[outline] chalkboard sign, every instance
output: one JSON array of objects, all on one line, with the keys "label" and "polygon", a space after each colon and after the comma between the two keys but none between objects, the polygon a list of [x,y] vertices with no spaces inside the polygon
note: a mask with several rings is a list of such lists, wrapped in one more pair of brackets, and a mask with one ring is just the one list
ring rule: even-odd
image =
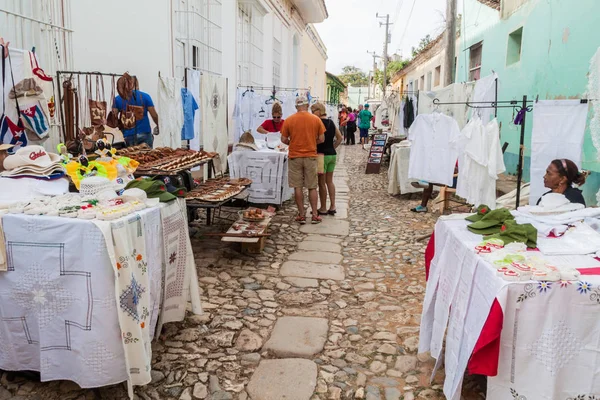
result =
[{"label": "chalkboard sign", "polygon": [[387,139],[387,134],[382,134],[381,133],[373,135],[372,147],[370,148],[368,160],[366,170],[366,174],[378,174],[380,171],[383,153]]}]

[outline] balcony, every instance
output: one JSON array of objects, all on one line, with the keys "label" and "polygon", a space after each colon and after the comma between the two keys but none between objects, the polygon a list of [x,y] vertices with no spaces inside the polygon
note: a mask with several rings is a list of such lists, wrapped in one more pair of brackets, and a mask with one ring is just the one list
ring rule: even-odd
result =
[{"label": "balcony", "polygon": [[328,16],[328,15],[324,0],[292,0],[293,5],[306,23],[320,23],[324,21]]}]

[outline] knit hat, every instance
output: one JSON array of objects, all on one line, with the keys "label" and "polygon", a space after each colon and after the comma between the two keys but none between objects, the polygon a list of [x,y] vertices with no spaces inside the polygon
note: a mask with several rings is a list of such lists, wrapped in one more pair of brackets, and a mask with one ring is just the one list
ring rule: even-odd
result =
[{"label": "knit hat", "polygon": [[489,207],[486,205],[480,205],[477,209],[477,213],[473,215],[471,215],[465,218],[467,221],[474,222],[480,221],[483,217],[486,214],[491,211]]},{"label": "knit hat", "polygon": [[500,230],[504,222],[508,220],[514,220],[514,218],[508,209],[504,208],[500,208],[489,212],[481,218],[481,220],[475,222],[467,226],[470,231],[476,234],[480,234],[485,235],[492,234],[500,232]]},{"label": "knit hat", "polygon": [[490,236],[486,236],[485,240],[494,239],[499,239],[503,241],[505,245],[515,242],[524,243],[530,248],[537,248],[537,230],[532,224],[518,224],[513,220],[506,220],[504,224],[501,227],[500,232]]},{"label": "knit hat", "polygon": [[127,184],[126,189],[137,188],[144,190],[146,193],[148,198],[158,198],[160,202],[167,202],[177,199],[173,194],[167,192],[165,184],[163,182],[150,179],[146,178],[140,178],[132,181]]}]

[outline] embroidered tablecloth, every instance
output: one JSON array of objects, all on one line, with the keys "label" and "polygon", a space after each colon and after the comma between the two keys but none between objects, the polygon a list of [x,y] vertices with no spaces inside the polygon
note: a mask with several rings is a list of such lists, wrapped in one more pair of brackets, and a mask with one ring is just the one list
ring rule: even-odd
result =
[{"label": "embroidered tablecloth", "polygon": [[253,181],[252,185],[248,188],[250,196],[248,200],[253,203],[266,204],[281,204],[285,201],[291,198],[293,191],[289,188],[288,179],[288,169],[287,154],[273,151],[245,151],[243,152],[233,152],[228,158],[230,173],[232,178],[248,178]]},{"label": "embroidered tablecloth", "polygon": [[534,282],[510,283],[496,276],[494,268],[472,251],[481,238],[465,229],[468,222],[459,220],[439,220],[435,229],[435,254],[431,263],[421,323],[420,352],[430,351],[440,364],[442,357],[442,342],[446,336],[444,357],[446,376],[444,384],[444,392],[448,399],[459,399],[464,372],[476,346],[480,344],[482,332],[490,323],[490,310],[496,315],[502,313],[504,317],[501,333],[498,375],[488,379],[488,400],[517,399],[557,399],[564,400],[593,398],[600,393],[600,381],[596,379],[599,369],[598,356],[600,348],[600,322],[597,316],[600,309],[600,276],[584,276],[580,282]]},{"label": "embroidered tablecloth", "polygon": [[[42,381],[59,380],[72,380],[84,388],[105,386],[129,380],[133,384],[148,383],[150,355],[150,341],[153,337],[163,297],[162,280],[169,271],[163,248],[163,223],[160,211],[181,210],[179,202],[175,201],[164,207],[147,209],[114,222],[87,221],[76,219],[19,215],[4,215],[2,221],[6,242],[8,272],[0,272],[0,370],[40,370]],[[197,282],[189,240],[184,216],[186,269],[193,267],[194,272],[187,271],[188,280],[184,295],[193,297],[194,311],[200,312]],[[124,348],[136,346],[141,347],[126,357]],[[187,303],[188,297],[179,297],[180,301]]]}]

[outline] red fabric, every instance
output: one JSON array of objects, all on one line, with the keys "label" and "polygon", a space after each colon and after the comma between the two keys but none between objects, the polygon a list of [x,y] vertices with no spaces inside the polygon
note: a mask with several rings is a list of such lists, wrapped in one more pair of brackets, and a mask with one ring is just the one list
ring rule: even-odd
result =
[{"label": "red fabric", "polygon": [[265,120],[261,125],[261,127],[267,131],[272,133],[281,131],[281,128],[284,122],[284,119],[281,119],[278,123],[273,120],[274,119],[268,119],[270,120]]},{"label": "red fabric", "polygon": [[600,267],[593,267],[589,268],[577,268],[577,272],[578,270],[581,274],[582,275],[600,275]]},{"label": "red fabric", "polygon": [[468,364],[468,370],[470,374],[476,374],[488,376],[496,376],[498,371],[498,366],[500,347],[500,340],[503,323],[503,311],[497,299],[495,299],[487,319],[481,332]]},{"label": "red fabric", "polygon": [[435,250],[435,246],[434,233],[432,233],[426,248],[425,253],[425,263],[426,281],[428,280],[430,267],[432,259],[433,259]]}]

